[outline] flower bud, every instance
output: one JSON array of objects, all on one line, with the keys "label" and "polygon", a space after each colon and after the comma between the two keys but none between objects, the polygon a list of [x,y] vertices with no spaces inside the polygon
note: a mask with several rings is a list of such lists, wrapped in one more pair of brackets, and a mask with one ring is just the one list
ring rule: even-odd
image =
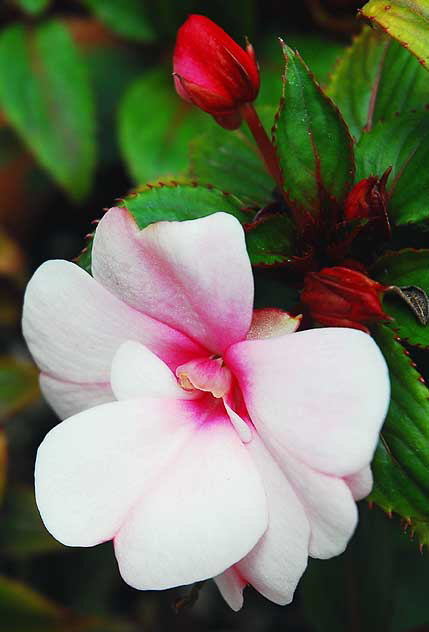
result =
[{"label": "flower bud", "polygon": [[360,272],[343,267],[323,268],[319,273],[310,273],[306,276],[300,300],[308,307],[311,317],[319,324],[324,325],[355,328],[368,333],[368,324],[391,319],[382,309],[380,297],[389,288],[373,280]]},{"label": "flower bud", "polygon": [[344,215],[346,220],[350,221],[360,219],[367,219],[377,223],[382,229],[386,238],[390,233],[390,225],[387,210],[387,200],[386,185],[387,179],[391,171],[390,166],[381,178],[373,176],[362,180],[355,185],[346,198],[344,206]]},{"label": "flower bud", "polygon": [[252,45],[247,44],[246,51],[242,48],[214,22],[202,15],[191,15],[178,31],[173,60],[175,86],[179,96],[212,115],[219,124],[227,129],[237,129],[241,123],[240,107],[255,100],[259,90],[259,73]]}]

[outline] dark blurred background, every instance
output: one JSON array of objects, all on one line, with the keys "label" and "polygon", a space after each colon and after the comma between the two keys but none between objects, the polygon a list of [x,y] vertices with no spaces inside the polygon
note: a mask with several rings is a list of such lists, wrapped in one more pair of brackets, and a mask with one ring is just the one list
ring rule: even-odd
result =
[{"label": "dark blurred background", "polygon": [[205,584],[192,608],[187,602],[190,588],[145,594],[129,588],[120,579],[110,543],[90,549],[67,549],[54,541],[44,529],[34,504],[32,482],[35,451],[46,432],[58,421],[39,397],[36,373],[26,353],[20,332],[20,309],[26,281],[39,263],[52,258],[72,259],[78,255],[95,219],[118,198],[142,183],[188,173],[188,142],[214,122],[177,99],[171,80],[171,59],[176,30],[191,11],[208,15],[241,42],[245,34],[252,40],[261,63],[262,83],[259,105],[276,105],[280,98],[282,57],[275,37],[281,36],[298,49],[323,85],[336,60],[362,25],[355,12],[363,3],[350,0],[310,0],[292,3],[272,0],[200,1],[150,0],[1,0],[0,9],[0,496],[0,632],[159,632],[178,631],[315,632],[428,630],[427,588],[429,584],[429,565],[398,521],[361,502],[361,525],[345,555],[328,562],[312,561],[292,605],[278,608],[247,588],[244,608],[238,615],[229,610],[210,581]]}]

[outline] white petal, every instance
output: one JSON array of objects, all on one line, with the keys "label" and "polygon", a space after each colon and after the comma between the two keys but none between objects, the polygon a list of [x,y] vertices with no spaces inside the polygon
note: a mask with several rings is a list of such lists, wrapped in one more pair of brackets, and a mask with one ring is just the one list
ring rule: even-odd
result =
[{"label": "white petal", "polygon": [[356,330],[341,328],[328,328],[299,332],[272,339],[239,342],[229,348],[226,355],[226,362],[239,381],[250,417],[258,432],[273,454],[283,447],[316,470],[341,476],[347,476],[369,465],[377,443],[379,432],[386,414],[390,397],[388,370],[382,354],[370,336]]},{"label": "white petal", "polygon": [[214,578],[214,580],[222,596],[230,607],[236,612],[242,608],[243,604],[243,590],[247,583],[240,576],[234,567],[231,567],[221,574]]},{"label": "white petal", "polygon": [[344,479],[346,483],[350,489],[354,499],[357,501],[361,500],[367,497],[371,491],[373,486],[373,479],[372,472],[369,465],[356,473],[349,476]]},{"label": "white petal", "polygon": [[226,213],[216,213],[199,219],[180,222],[157,222],[140,231],[130,213],[124,208],[113,208],[103,217],[96,230],[92,253],[92,270],[95,278],[128,304],[190,336],[212,352],[220,353],[231,344],[245,338],[251,322],[253,301],[253,279],[242,227],[234,217]]},{"label": "white petal", "polygon": [[69,417],[85,410],[101,404],[113,401],[115,398],[108,382],[94,383],[78,383],[66,381],[62,381],[45,374],[41,372],[40,379],[40,386],[43,394],[54,410],[61,419],[65,419]]},{"label": "white petal", "polygon": [[134,400],[127,402],[114,402],[95,407],[68,419],[50,431],[41,445],[37,455],[35,477],[37,503],[44,523],[53,536],[64,544],[74,546],[90,546],[112,538],[120,528],[132,505],[139,499],[145,488],[183,445],[195,427],[179,404],[170,400]]},{"label": "white petal", "polygon": [[236,565],[241,577],[267,598],[278,604],[285,605],[292,601],[295,589],[307,565],[310,534],[310,526],[303,506],[285,475],[269,453],[259,438],[256,435],[247,447],[259,470],[267,493],[269,517],[269,522],[267,530],[261,539],[248,555]]},{"label": "white petal", "polygon": [[131,341],[127,341],[120,346],[113,360],[111,371],[111,382],[113,391],[117,399],[132,399],[146,397],[154,397],[180,399],[188,399],[193,397],[193,393],[188,393],[178,385],[176,377],[167,365],[157,356],[141,344]]},{"label": "white petal", "polygon": [[[161,589],[187,584],[216,576],[247,554],[260,538],[267,526],[267,513],[265,493],[258,473],[247,451],[231,426],[228,417],[207,420],[187,443],[179,458],[154,481],[152,489],[133,510],[115,540],[115,549],[121,573],[126,582],[138,589]],[[195,402],[183,402],[188,406],[195,407]]]}]

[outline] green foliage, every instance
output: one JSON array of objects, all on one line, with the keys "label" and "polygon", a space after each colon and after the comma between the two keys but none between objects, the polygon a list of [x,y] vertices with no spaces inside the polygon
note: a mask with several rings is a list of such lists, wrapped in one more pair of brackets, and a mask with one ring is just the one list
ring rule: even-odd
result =
[{"label": "green foliage", "polygon": [[0,576],[0,618],[6,632],[41,632],[60,632],[61,628],[60,625],[65,625],[62,629],[66,632],[65,612],[53,603],[20,582],[16,581]]},{"label": "green foliage", "polygon": [[22,362],[18,362],[8,357],[0,357],[0,423],[33,401],[39,396],[38,379],[38,372],[32,364]]},{"label": "green foliage", "polygon": [[253,265],[272,266],[285,264],[292,261],[294,228],[292,222],[286,214],[274,214],[276,215],[267,216],[247,228],[246,237],[246,243],[249,256]]},{"label": "green foliage", "polygon": [[[385,285],[406,286],[417,286],[429,294],[429,250],[418,250],[406,249],[401,251],[387,254],[380,258],[372,271],[372,276]],[[429,348],[429,326],[422,326],[409,307],[398,297],[394,295],[386,294],[383,306],[386,312],[394,318],[393,322],[389,325],[401,339],[412,345]]]},{"label": "green foliage", "polygon": [[99,0],[81,0],[85,6],[109,28],[114,32],[128,39],[144,42],[152,42],[155,38],[155,31],[146,13],[145,3],[140,0]]},{"label": "green foliage", "polygon": [[429,6],[427,0],[393,0],[387,3],[383,0],[371,0],[361,10],[363,15],[380,26],[384,30],[412,52],[427,69],[429,66],[429,42],[427,37],[429,16]]},{"label": "green foliage", "polygon": [[396,41],[373,29],[366,27],[342,56],[326,89],[327,93],[336,103],[345,119],[353,136],[358,140],[364,129],[369,129],[380,120],[385,120],[397,113],[409,112],[415,109],[423,109],[429,102],[429,84],[426,72],[415,58]]},{"label": "green foliage", "polygon": [[382,430],[381,437],[372,465],[374,480],[374,486],[370,499],[386,511],[396,513],[409,523],[422,544],[429,545],[429,423],[429,392],[406,352],[391,330],[384,326],[378,326],[374,332],[374,337],[383,353],[389,368],[391,384],[391,401],[388,415]]},{"label": "green foliage", "polygon": [[124,95],[119,114],[119,141],[121,150],[131,175],[136,183],[142,183],[160,177],[177,175],[185,172],[187,166],[189,141],[200,131],[204,129],[210,122],[207,115],[183,102],[176,94],[171,76],[171,69],[163,68],[148,73],[134,82]]},{"label": "green foliage", "polygon": [[52,0],[15,0],[15,2],[19,8],[30,15],[37,15],[41,13],[46,10],[49,6]]},{"label": "green foliage", "polygon": [[27,558],[31,556],[49,553],[61,550],[63,546],[50,535],[43,524],[35,502],[34,489],[20,486],[9,488],[4,503],[1,519],[0,544],[0,553],[9,558]]},{"label": "green foliage", "polygon": [[399,225],[411,223],[418,223],[422,225],[429,222],[429,171],[427,167],[429,160],[429,113],[410,113],[395,117],[384,123],[380,122],[368,133],[363,134],[356,148],[357,181],[370,175],[382,175],[388,167],[392,165],[392,171],[389,177],[387,188],[389,196],[388,206],[389,214],[393,222]]},{"label": "green foliage", "polygon": [[283,47],[286,64],[283,99],[278,116],[274,136],[284,177],[286,193],[292,204],[298,208],[315,216],[319,215],[328,200],[339,203],[343,200],[353,181],[354,167],[352,141],[346,126],[339,113],[330,100],[324,95],[300,57],[284,44]]},{"label": "green foliage", "polygon": [[190,175],[201,183],[210,183],[223,190],[231,192],[250,205],[263,206],[270,197],[275,185],[265,169],[257,148],[241,131],[229,132],[218,126],[213,128],[196,138],[191,144]]},{"label": "green foliage", "polygon": [[11,26],[4,30],[0,37],[0,103],[10,121],[43,166],[74,200],[81,200],[90,190],[95,162],[95,127],[93,98],[85,65],[66,27],[58,21],[51,21],[29,31],[22,26]]}]

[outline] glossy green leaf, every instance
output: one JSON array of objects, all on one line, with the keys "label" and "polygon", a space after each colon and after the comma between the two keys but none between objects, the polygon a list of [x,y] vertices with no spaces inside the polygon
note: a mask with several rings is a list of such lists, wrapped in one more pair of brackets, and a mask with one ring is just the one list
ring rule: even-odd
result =
[{"label": "glossy green leaf", "polygon": [[39,394],[38,379],[38,372],[34,366],[29,363],[19,362],[4,356],[0,358],[0,422],[4,421],[9,417],[38,398]]},{"label": "glossy green leaf", "polygon": [[143,183],[160,177],[182,175],[188,167],[189,141],[211,123],[209,116],[182,101],[175,92],[171,75],[171,68],[162,68],[148,73],[134,82],[126,92],[121,103],[119,113],[119,144],[130,174],[136,183]]},{"label": "glossy green leaf", "polygon": [[283,48],[286,64],[283,97],[274,134],[275,141],[284,176],[285,188],[290,202],[298,209],[317,216],[328,202],[341,202],[350,188],[354,173],[354,166],[352,140],[346,126],[339,113],[330,100],[325,96],[300,57],[284,44]]},{"label": "glossy green leaf", "polygon": [[346,121],[353,136],[358,140],[364,129],[368,130],[378,121],[387,119],[397,113],[409,112],[415,109],[424,109],[429,102],[429,83],[427,73],[413,56],[397,42],[376,30],[366,27],[355,39],[351,47],[347,49],[337,65],[326,90],[327,94],[332,98],[339,108]]},{"label": "glossy green leaf", "polygon": [[33,488],[15,487],[9,488],[4,502],[4,506],[2,510],[0,536],[0,553],[8,557],[17,558],[26,558],[30,556],[44,554],[60,550],[65,548],[49,534],[42,521],[36,505]]},{"label": "glossy green leaf", "polygon": [[369,499],[386,511],[396,513],[410,523],[422,544],[429,545],[429,423],[429,391],[406,352],[391,330],[384,326],[378,326],[374,332],[374,337],[383,353],[389,368],[391,384],[391,403],[372,465],[374,480],[374,487]]},{"label": "glossy green leaf", "polygon": [[15,2],[22,10],[30,15],[37,15],[41,13],[46,10],[49,6],[52,0],[15,0]]},{"label": "glossy green leaf", "polygon": [[0,37],[0,104],[10,122],[16,129],[41,164],[61,187],[66,190],[73,199],[80,200],[87,194],[91,186],[95,164],[95,126],[93,97],[85,64],[66,27],[58,21],[50,21],[32,30],[26,29],[22,26],[12,26],[3,31]]},{"label": "glossy green leaf", "polygon": [[371,0],[361,10],[363,15],[380,26],[385,31],[413,53],[427,69],[429,66],[429,41],[428,37],[429,19],[429,5],[427,0],[389,0],[389,2],[382,0]]},{"label": "glossy green leaf", "polygon": [[253,265],[270,266],[283,265],[292,261],[293,245],[294,227],[289,217],[285,214],[270,215],[246,228],[246,241],[247,249]]},{"label": "glossy green leaf", "polygon": [[[408,249],[388,254],[379,259],[372,271],[372,276],[380,282],[386,285],[405,286],[417,286],[429,294],[429,250],[419,250]],[[408,306],[397,296],[393,294],[388,294],[384,296],[383,306],[384,310],[395,319],[389,326],[403,340],[410,344],[427,348],[429,347],[429,326],[422,325]]]},{"label": "glossy green leaf", "polygon": [[145,10],[145,3],[140,0],[81,0],[86,7],[109,28],[114,32],[128,39],[145,42],[152,42],[155,38],[155,32]]},{"label": "glossy green leaf", "polygon": [[393,222],[399,225],[411,223],[419,223],[423,225],[429,221],[429,113],[411,113],[396,117],[384,123],[379,123],[368,133],[363,134],[356,148],[357,181],[370,175],[382,175],[388,167],[392,165],[392,171],[387,182],[387,190],[390,198],[388,202],[388,211]]},{"label": "glossy green leaf", "polygon": [[191,159],[190,176],[200,182],[213,184],[218,188],[233,193],[242,199],[247,204],[262,207],[271,197],[275,184],[265,169],[256,147],[241,131],[231,132],[217,126],[201,135],[191,143]]},{"label": "glossy green leaf", "polygon": [[[324,84],[333,68],[336,60],[340,55],[345,47],[342,43],[314,33],[310,34],[299,34],[294,32],[285,34],[284,38],[290,47],[297,50],[314,75],[319,83]],[[261,85],[257,103],[277,105],[282,94],[282,81],[281,77],[284,66],[284,58],[277,39],[270,36],[264,46],[258,48],[257,52],[261,68]]]}]

